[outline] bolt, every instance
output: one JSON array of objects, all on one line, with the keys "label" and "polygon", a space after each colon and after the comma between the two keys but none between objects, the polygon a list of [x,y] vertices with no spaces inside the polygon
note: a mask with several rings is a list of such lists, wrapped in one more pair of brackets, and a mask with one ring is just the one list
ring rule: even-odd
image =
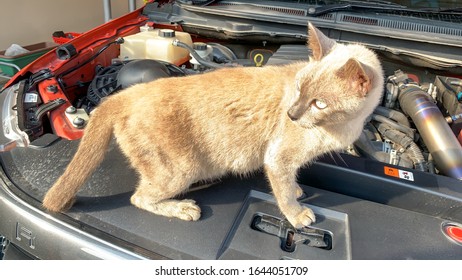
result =
[{"label": "bolt", "polygon": [[83,118],[77,117],[73,120],[73,124],[78,128],[80,128],[84,126],[85,124],[85,120]]},{"label": "bolt", "polygon": [[66,109],[66,113],[71,114],[73,114],[77,112],[77,109],[75,107],[71,106],[70,106]]},{"label": "bolt", "polygon": [[53,93],[57,93],[58,91],[58,87],[55,85],[51,85],[47,86],[47,91]]}]

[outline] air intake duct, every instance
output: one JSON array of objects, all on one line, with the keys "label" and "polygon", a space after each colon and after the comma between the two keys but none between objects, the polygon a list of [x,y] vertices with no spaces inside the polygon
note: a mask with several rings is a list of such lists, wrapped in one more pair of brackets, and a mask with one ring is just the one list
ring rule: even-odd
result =
[{"label": "air intake duct", "polygon": [[410,116],[415,124],[424,142],[431,154],[439,170],[446,175],[462,181],[462,148],[453,132],[447,123],[441,112],[435,103],[432,97],[415,85],[409,84],[400,85],[400,92],[398,97],[402,111]]}]

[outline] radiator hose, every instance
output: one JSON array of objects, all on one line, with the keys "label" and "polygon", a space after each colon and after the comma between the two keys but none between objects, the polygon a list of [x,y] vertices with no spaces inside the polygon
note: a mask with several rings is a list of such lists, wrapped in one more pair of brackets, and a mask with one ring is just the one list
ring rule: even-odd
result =
[{"label": "radiator hose", "polygon": [[439,109],[436,105],[432,97],[415,85],[401,85],[398,97],[402,111],[411,117],[439,170],[446,175],[462,181],[462,148],[454,134]]}]

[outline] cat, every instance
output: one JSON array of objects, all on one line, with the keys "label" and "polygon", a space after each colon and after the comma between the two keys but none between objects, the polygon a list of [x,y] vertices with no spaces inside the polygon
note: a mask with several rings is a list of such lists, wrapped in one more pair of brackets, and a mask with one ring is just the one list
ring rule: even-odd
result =
[{"label": "cat", "polygon": [[359,137],[366,119],[373,111],[381,99],[384,79],[381,64],[374,52],[358,44],[345,45],[335,42],[308,22],[308,46],[312,53],[307,61],[275,66],[253,67],[232,67],[192,76],[160,79],[152,82],[135,85],[107,98],[93,111],[76,154],[63,174],[45,195],[42,206],[51,211],[64,211],[72,206],[77,191],[102,161],[113,134],[119,146],[139,175],[139,183],[131,199],[132,205],[159,215],[195,221],[200,218],[201,211],[194,201],[189,199],[179,200],[173,198],[187,190],[191,184],[223,176],[230,173],[246,174],[263,169],[269,181],[280,211],[294,227],[298,228],[315,223],[315,215],[311,209],[300,204],[296,199],[304,193],[295,180],[300,167],[311,162],[322,154],[339,150],[351,144]]}]

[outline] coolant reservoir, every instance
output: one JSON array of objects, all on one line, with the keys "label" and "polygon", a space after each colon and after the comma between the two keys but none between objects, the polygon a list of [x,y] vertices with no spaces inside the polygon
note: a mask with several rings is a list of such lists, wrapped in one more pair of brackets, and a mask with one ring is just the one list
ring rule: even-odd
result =
[{"label": "coolant reservoir", "polygon": [[120,54],[119,58],[123,60],[142,59],[154,59],[169,62],[178,65],[185,63],[189,60],[189,52],[183,48],[175,46],[171,43],[175,40],[178,40],[192,47],[193,45],[191,37],[189,33],[182,32],[169,29],[155,29],[145,26],[140,28],[140,32],[136,34],[124,37],[124,42],[120,48]]}]

